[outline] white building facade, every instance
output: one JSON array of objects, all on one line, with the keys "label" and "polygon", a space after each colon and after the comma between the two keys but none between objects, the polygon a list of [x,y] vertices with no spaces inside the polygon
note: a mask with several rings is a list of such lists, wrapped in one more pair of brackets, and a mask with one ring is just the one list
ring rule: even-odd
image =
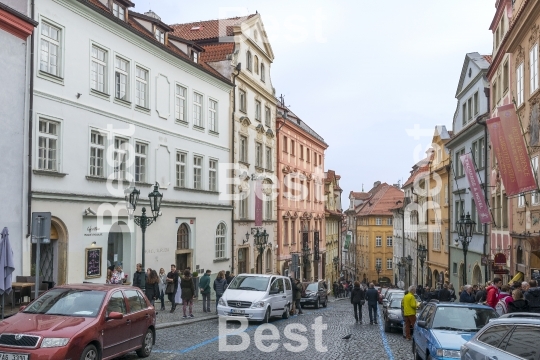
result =
[{"label": "white building facade", "polygon": [[[60,284],[87,281],[104,283],[108,264],[121,263],[130,282],[137,263],[144,261],[145,266],[158,270],[176,264],[179,269],[190,267],[194,271],[231,269],[231,202],[219,196],[219,164],[229,162],[230,150],[229,102],[232,83],[199,61],[199,47],[170,34],[171,29],[153,13],[140,14],[130,11],[132,3],[126,0],[66,1],[44,0],[36,3],[35,18],[39,23],[35,46],[34,135],[32,210],[52,212],[51,244],[42,247],[42,273],[45,278]],[[160,216],[146,231],[145,254],[142,254],[142,231],[128,215],[124,201],[124,190],[133,184],[141,193],[135,215],[140,215],[142,206],[151,214],[147,197],[156,181],[163,196]],[[28,273],[36,258],[28,239],[24,248],[24,268]],[[90,255],[98,255],[99,263],[91,264]]]}]

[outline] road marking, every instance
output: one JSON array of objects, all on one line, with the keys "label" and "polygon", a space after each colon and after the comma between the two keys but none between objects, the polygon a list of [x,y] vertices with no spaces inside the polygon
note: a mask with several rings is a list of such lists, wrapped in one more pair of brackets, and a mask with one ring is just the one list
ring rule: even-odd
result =
[{"label": "road marking", "polygon": [[[208,344],[218,341],[221,338],[228,336],[232,336],[237,335],[242,332],[236,332],[231,334],[221,336],[217,336],[213,338],[204,341],[187,348],[179,350],[164,350],[152,349],[152,352],[158,353],[169,354],[184,354],[188,353]],[[258,325],[250,325],[247,329],[243,331],[247,333],[256,329],[260,324]],[[305,315],[311,314],[315,312],[319,312],[328,310],[330,308],[326,308],[318,309]],[[279,319],[272,322],[272,324],[283,321],[288,319]]]},{"label": "road marking", "polygon": [[393,354],[388,343],[386,335],[384,331],[383,317],[381,315],[379,306],[377,306],[377,314],[380,321],[378,321],[382,341],[389,360],[394,360]]}]

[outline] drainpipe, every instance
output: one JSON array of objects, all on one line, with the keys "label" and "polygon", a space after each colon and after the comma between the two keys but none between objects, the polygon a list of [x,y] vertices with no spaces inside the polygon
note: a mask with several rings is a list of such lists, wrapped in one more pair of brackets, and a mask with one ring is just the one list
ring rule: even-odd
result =
[{"label": "drainpipe", "polygon": [[[28,163],[27,200],[27,237],[31,236],[31,227],[32,211],[31,207],[32,197],[31,195],[32,191],[32,178],[33,140],[33,101],[34,79],[34,45],[35,31],[33,31],[31,36],[30,55],[30,68],[29,75],[30,79],[29,88],[29,113],[28,154]],[[35,4],[33,0],[31,2],[31,18],[34,19],[35,11]]]},{"label": "drainpipe", "polygon": [[[233,80],[233,102],[232,121],[231,144],[231,163],[235,165],[235,160],[234,153],[235,145],[234,141],[235,137],[235,115],[236,105],[235,101],[236,87],[235,81],[241,70],[241,63],[238,63],[234,69],[239,73],[232,74]],[[235,251],[234,228],[234,180],[231,183],[231,195],[233,198],[231,201],[232,210],[231,211],[231,273],[235,274],[234,273],[235,266],[234,265],[234,260],[235,256],[234,249]],[[232,176],[235,176],[234,170],[232,170]]]},{"label": "drainpipe", "polygon": [[[450,174],[452,163],[452,156],[449,156],[449,164],[445,167],[448,175],[447,188],[447,196],[445,200],[448,202],[448,216],[451,220],[452,210],[452,202],[449,198],[451,193],[451,187]],[[447,259],[448,267],[448,278],[444,280],[450,281],[450,277],[451,271],[450,273],[451,265],[451,249],[450,244],[451,238],[451,228],[453,224],[449,223],[447,232],[448,252],[448,261]]]}]

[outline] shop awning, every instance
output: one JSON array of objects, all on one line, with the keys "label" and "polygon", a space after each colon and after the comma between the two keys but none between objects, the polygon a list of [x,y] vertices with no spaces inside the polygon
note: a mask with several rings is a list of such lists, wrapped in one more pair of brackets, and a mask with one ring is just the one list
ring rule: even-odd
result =
[{"label": "shop awning", "polygon": [[524,274],[522,272],[518,272],[510,281],[510,284],[513,284],[513,282],[522,282],[524,278]]}]

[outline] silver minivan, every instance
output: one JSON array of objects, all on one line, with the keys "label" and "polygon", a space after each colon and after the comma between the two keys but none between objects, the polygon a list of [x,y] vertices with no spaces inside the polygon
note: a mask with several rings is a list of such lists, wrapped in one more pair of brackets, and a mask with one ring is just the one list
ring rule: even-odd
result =
[{"label": "silver minivan", "polygon": [[220,299],[217,306],[218,315],[229,317],[243,317],[249,320],[257,321],[268,322],[271,317],[279,316],[285,319],[289,317],[289,313],[293,300],[292,284],[288,277],[278,275],[262,274],[239,274],[233,279]]}]

